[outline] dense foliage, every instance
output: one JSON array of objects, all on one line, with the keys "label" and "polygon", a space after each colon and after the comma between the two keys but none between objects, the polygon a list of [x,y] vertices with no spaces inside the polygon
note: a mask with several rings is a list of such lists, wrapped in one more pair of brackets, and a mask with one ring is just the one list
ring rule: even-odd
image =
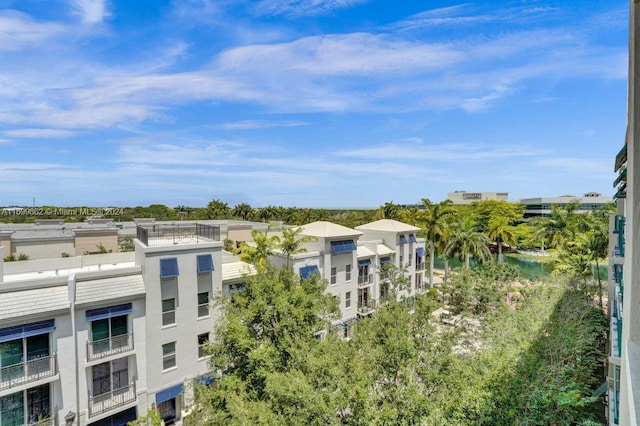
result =
[{"label": "dense foliage", "polygon": [[[289,270],[268,268],[258,276],[248,279],[246,291],[220,300],[221,320],[210,348],[212,368],[224,372],[214,385],[196,387],[197,403],[190,424],[265,425],[389,424],[394,425],[447,424],[464,425],[560,425],[587,424],[598,419],[597,406],[589,395],[598,382],[596,372],[602,357],[605,321],[602,312],[592,306],[582,292],[557,285],[549,286],[537,285],[514,286],[513,280],[519,278],[512,267],[494,264],[477,271],[463,270],[453,276],[444,293],[445,299],[469,320],[481,325],[473,329],[464,320],[456,326],[446,326],[432,314],[441,304],[435,290],[418,297],[411,305],[388,299],[373,316],[354,322],[351,340],[344,340],[341,327],[318,339],[318,330],[331,330],[329,322],[337,310],[337,301],[324,293],[325,284],[316,276],[302,281]],[[518,302],[506,305],[507,295]]]}]

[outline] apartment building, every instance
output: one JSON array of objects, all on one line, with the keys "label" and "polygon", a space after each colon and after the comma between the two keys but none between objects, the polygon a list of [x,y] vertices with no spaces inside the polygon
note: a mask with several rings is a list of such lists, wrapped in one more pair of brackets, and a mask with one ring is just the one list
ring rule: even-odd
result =
[{"label": "apartment building", "polygon": [[[424,276],[425,266],[425,241],[416,237],[418,228],[393,220],[386,219],[359,226],[354,229],[323,221],[315,222],[301,226],[301,234],[314,237],[315,241],[304,244],[306,252],[294,255],[289,261],[292,267],[303,279],[316,272],[328,281],[327,292],[336,296],[340,300],[341,317],[335,325],[345,327],[345,335],[349,335],[349,323],[359,317],[373,314],[380,300],[389,294],[394,271],[404,277],[407,285],[398,291],[398,298],[409,300],[426,289]],[[270,262],[277,265],[283,265],[286,261],[284,254],[276,252]]]},{"label": "apartment building", "polygon": [[640,273],[640,218],[638,208],[640,204],[640,190],[634,186],[640,183],[640,110],[640,75],[640,29],[638,22],[640,18],[640,3],[630,0],[629,78],[628,90],[627,129],[625,142],[615,159],[614,170],[618,175],[614,182],[617,213],[610,218],[610,262],[609,301],[610,328],[607,388],[609,425],[634,426],[640,424],[640,310],[640,285],[638,277]]},{"label": "apartment building", "polygon": [[[208,225],[137,227],[136,252],[0,263],[0,372],[0,425],[121,425],[152,409],[158,411],[167,423],[179,422],[189,409],[194,381],[210,381],[209,368],[202,349],[215,326],[216,312],[211,309],[212,298],[219,293],[229,293],[240,288],[246,275],[256,273],[252,267],[223,252],[219,228]],[[1,258],[5,247],[0,247]]]}]

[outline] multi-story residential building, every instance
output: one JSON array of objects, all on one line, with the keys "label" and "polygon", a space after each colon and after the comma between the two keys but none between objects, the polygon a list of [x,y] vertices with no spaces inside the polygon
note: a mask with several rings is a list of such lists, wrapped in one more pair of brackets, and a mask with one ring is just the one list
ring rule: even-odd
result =
[{"label": "multi-story residential building", "polygon": [[[315,241],[304,244],[306,251],[292,256],[289,260],[290,266],[304,278],[313,273],[318,273],[329,282],[327,292],[340,298],[341,318],[336,324],[345,326],[345,334],[349,333],[348,323],[358,317],[373,314],[380,300],[389,294],[393,269],[405,277],[407,285],[398,291],[398,297],[405,299],[413,297],[426,289],[424,276],[425,266],[425,241],[416,237],[418,228],[393,220],[381,220],[353,229],[323,221],[303,225],[301,234],[314,237]],[[285,255],[277,252],[270,261],[278,266],[287,262]],[[395,268],[385,266],[394,264]]]},{"label": "multi-story residential building", "polygon": [[609,257],[610,261],[609,296],[608,310],[610,318],[609,354],[607,375],[608,417],[610,425],[634,426],[640,424],[640,310],[640,248],[640,191],[636,186],[640,181],[640,76],[640,29],[638,21],[640,17],[640,2],[630,1],[629,74],[626,141],[615,159],[614,171],[619,174],[614,182],[617,211],[610,219],[610,234]]},{"label": "multi-story residential building", "polygon": [[[190,404],[191,382],[200,379],[209,381],[207,359],[202,350],[215,327],[216,311],[210,308],[213,295],[239,289],[246,274],[256,273],[253,268],[230,255],[223,256],[219,228],[207,225],[138,227],[135,252],[0,263],[0,377],[0,425],[38,424],[121,425],[152,409],[157,410],[167,423],[179,421]],[[5,247],[0,247],[0,258]]]}]

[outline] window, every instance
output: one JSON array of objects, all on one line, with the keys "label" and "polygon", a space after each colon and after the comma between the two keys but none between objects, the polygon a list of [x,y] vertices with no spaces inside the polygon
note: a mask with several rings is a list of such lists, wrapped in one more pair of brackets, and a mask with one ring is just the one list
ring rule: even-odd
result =
[{"label": "window", "polygon": [[176,366],[176,342],[173,342],[162,345],[163,361],[163,370],[167,370]]},{"label": "window", "polygon": [[51,417],[50,396],[50,385],[47,384],[30,388],[25,391],[21,391],[0,397],[0,424],[5,425],[16,425],[31,424]]},{"label": "window", "polygon": [[209,316],[209,296],[208,292],[204,292],[202,293],[198,293],[198,318],[200,318]]},{"label": "window", "polygon": [[[127,335],[128,333],[127,314],[113,317],[95,320],[91,322],[91,338],[93,353],[98,354],[112,350],[125,347],[128,343]],[[120,338],[115,338],[118,336],[123,336]]]},{"label": "window", "polygon": [[337,281],[337,276],[336,278],[337,272],[337,268],[333,267],[335,268],[331,268],[331,273],[330,284],[335,285]]},{"label": "window", "polygon": [[351,293],[350,291],[345,293],[345,308],[350,308],[351,306]]},{"label": "window", "polygon": [[93,397],[110,393],[128,387],[129,383],[128,370],[128,358],[124,357],[108,362],[103,363],[96,365],[92,368],[93,392]]},{"label": "window", "polygon": [[404,256],[402,255],[400,255],[399,258],[399,266],[402,267],[403,265]]},{"label": "window", "polygon": [[401,245],[403,244],[407,244],[408,242],[408,241],[405,235],[404,234],[400,234],[402,235],[399,235],[399,240]]},{"label": "window", "polygon": [[207,254],[203,255],[197,255],[197,272],[200,274],[206,273],[214,271],[213,259],[211,254]]},{"label": "window", "polygon": [[351,281],[351,264],[347,264],[345,268],[346,274],[346,281]]},{"label": "window", "polygon": [[172,325],[176,323],[175,307],[175,301],[176,300],[173,298],[162,300],[162,326]]},{"label": "window", "polygon": [[198,340],[198,358],[200,359],[205,357],[206,356],[205,349],[206,344],[209,342],[209,333],[205,333],[197,336]]},{"label": "window", "polygon": [[177,277],[179,274],[177,258],[169,258],[165,259],[160,259],[160,274],[161,278],[170,278]]},{"label": "window", "polygon": [[409,234],[409,238],[410,242],[415,243],[417,243],[417,240],[414,234]]},{"label": "window", "polygon": [[317,265],[311,265],[307,266],[304,266],[299,269],[299,273],[302,279],[308,279],[311,275],[311,274],[315,273],[319,275],[319,269]]}]

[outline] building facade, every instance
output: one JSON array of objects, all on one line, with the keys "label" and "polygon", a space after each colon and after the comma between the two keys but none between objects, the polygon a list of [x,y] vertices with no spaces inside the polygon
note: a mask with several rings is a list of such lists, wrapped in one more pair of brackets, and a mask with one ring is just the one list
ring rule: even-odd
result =
[{"label": "building facade", "polygon": [[624,145],[616,157],[613,169],[618,175],[614,182],[617,212],[610,217],[610,264],[609,301],[608,311],[610,318],[609,354],[607,376],[608,417],[610,425],[634,426],[640,424],[640,308],[640,285],[639,281],[640,267],[640,220],[638,208],[640,204],[640,189],[635,186],[640,183],[640,99],[640,73],[640,28],[637,23],[640,18],[640,4],[635,1],[630,1],[629,71],[627,119],[627,131]]},{"label": "building facade", "polygon": [[602,209],[613,203],[613,198],[605,196],[594,192],[589,192],[580,197],[570,195],[566,195],[558,197],[541,197],[522,199],[519,202],[525,206],[524,218],[543,217],[549,217],[552,211],[552,206],[565,207],[570,204],[577,204],[577,209],[573,212],[581,214],[594,210]]},{"label": "building facade", "polygon": [[508,192],[477,192],[457,191],[448,194],[446,198],[456,205],[466,205],[470,204],[474,202],[488,200],[499,200],[508,201]]}]

